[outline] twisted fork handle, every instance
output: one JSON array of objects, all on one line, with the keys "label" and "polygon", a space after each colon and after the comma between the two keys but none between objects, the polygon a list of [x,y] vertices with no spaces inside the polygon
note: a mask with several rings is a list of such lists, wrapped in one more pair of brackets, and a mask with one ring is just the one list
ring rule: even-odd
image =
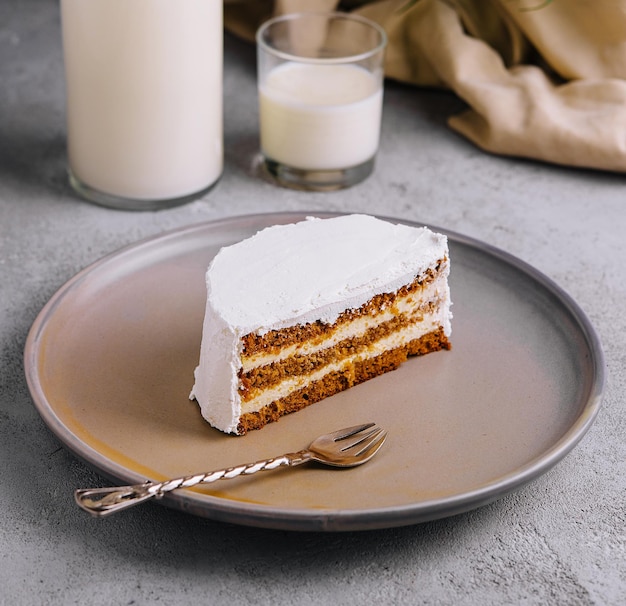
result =
[{"label": "twisted fork handle", "polygon": [[188,488],[205,483],[210,483],[223,479],[232,479],[242,475],[251,475],[260,471],[273,470],[283,466],[295,466],[312,460],[313,456],[309,450],[303,450],[298,452],[285,454],[281,456],[234,467],[212,471],[200,474],[186,476],[161,482],[147,482],[135,485],[102,488],[80,489],[75,491],[75,500],[80,507],[95,517],[103,517],[128,508],[152,498],[161,498],[165,493],[182,488]]}]

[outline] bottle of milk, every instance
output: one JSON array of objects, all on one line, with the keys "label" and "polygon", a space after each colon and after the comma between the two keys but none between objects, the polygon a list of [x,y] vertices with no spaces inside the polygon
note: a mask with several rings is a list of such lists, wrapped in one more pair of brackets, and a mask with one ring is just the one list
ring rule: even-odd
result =
[{"label": "bottle of milk", "polygon": [[126,209],[157,209],[177,205],[202,195],[216,183],[223,170],[223,31],[222,0],[61,0],[61,11],[67,94],[67,136],[70,182],[82,196],[101,205]]}]

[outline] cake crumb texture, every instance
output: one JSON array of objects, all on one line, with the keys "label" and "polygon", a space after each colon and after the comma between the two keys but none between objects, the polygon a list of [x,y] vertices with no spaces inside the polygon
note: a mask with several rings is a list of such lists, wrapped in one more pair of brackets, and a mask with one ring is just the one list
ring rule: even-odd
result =
[{"label": "cake crumb texture", "polygon": [[237,429],[237,434],[242,435],[251,430],[259,429],[271,422],[275,422],[282,416],[302,409],[325,398],[336,394],[358,384],[385,373],[396,369],[411,356],[418,356],[444,349],[449,350],[451,345],[442,328],[437,330],[412,341],[406,345],[383,353],[376,357],[347,365],[343,370],[329,373],[322,379],[291,393],[287,397],[277,400],[255,412],[245,413],[240,417]]}]

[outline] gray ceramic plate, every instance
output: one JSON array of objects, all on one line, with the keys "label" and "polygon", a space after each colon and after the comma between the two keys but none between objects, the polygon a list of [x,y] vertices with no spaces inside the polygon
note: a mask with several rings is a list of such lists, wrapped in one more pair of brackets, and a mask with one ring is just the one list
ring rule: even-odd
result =
[{"label": "gray ceramic plate", "polygon": [[295,530],[356,530],[406,525],[460,513],[488,503],[540,476],[569,452],[589,429],[600,405],[604,379],[602,350],[593,328],[574,301],[541,273],[503,252],[459,235],[450,234],[453,311],[453,350],[410,360],[400,368],[242,437],[225,436],[202,421],[196,404],[188,398],[198,357],[205,301],[204,270],[219,248],[249,236],[265,226],[302,220],[306,214],[265,214],[194,225],[130,246],[86,268],[59,290],[40,313],[29,334],[25,352],[26,375],[34,402],[44,421],[65,446],[112,481],[125,484],[156,480],[241,464],[304,448],[318,434],[372,420],[389,430],[388,442],[374,459],[364,466],[344,471],[305,465],[170,493],[160,503],[206,517],[240,524]]}]

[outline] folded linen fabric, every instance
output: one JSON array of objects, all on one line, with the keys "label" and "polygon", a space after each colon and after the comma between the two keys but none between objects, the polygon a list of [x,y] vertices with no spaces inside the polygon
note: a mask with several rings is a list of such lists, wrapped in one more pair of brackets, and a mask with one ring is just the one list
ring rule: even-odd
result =
[{"label": "folded linen fabric", "polygon": [[340,2],[336,0],[225,0],[225,24],[234,34],[250,39],[262,21],[274,15],[303,10],[343,10],[358,13],[380,23],[390,36],[385,65],[386,77],[420,86],[444,87],[453,91],[468,104],[468,110],[449,118],[450,126],[481,148],[492,153],[529,158],[565,165],[626,172],[626,0],[437,0],[356,0]]}]

